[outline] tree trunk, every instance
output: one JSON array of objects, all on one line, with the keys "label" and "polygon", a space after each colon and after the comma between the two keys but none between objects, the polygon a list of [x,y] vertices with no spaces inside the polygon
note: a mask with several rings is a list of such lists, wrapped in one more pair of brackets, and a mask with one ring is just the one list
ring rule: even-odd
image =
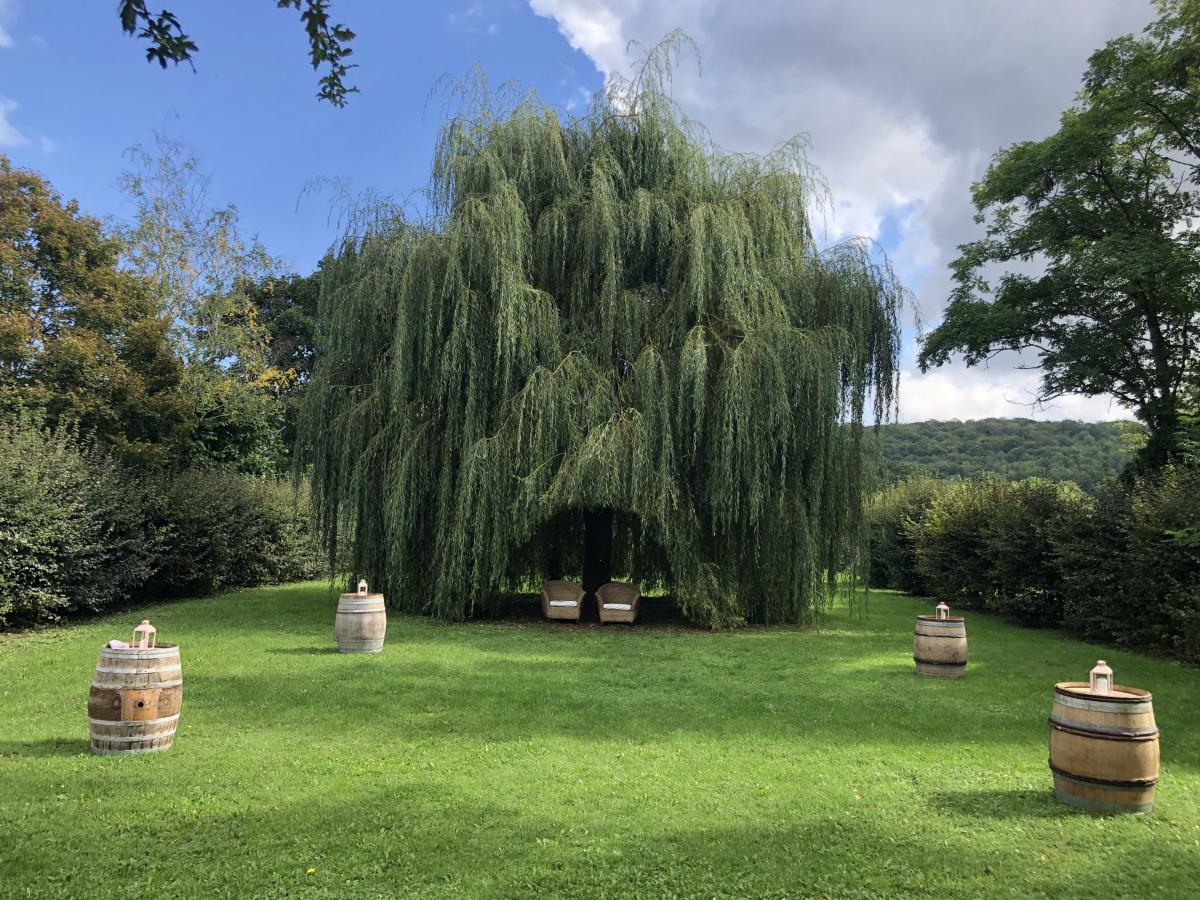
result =
[{"label": "tree trunk", "polygon": [[613,511],[609,509],[595,509],[584,511],[583,586],[584,590],[591,596],[601,586],[611,580],[613,537]]}]

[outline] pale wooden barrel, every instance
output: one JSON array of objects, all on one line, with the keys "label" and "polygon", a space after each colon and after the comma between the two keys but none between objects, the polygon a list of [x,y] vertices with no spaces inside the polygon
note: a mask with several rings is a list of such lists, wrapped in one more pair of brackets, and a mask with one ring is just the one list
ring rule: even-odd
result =
[{"label": "pale wooden barrel", "polygon": [[181,661],[177,645],[165,643],[152,648],[102,649],[88,697],[88,719],[92,753],[100,755],[128,755],[166,750],[172,746],[181,707],[182,695]]},{"label": "pale wooden barrel", "polygon": [[964,621],[962,617],[950,617],[943,619],[930,615],[918,615],[914,631],[913,656],[918,674],[941,677],[959,677],[964,674],[967,661],[967,639]]},{"label": "pale wooden barrel", "polygon": [[1053,773],[1056,798],[1064,803],[1095,812],[1112,813],[1141,813],[1151,811],[1159,772],[1159,734],[1154,718],[1151,694],[1136,688],[1114,685],[1112,695],[1093,694],[1087,682],[1056,683],[1054,705],[1050,718],[1049,765]]},{"label": "pale wooden barrel", "polygon": [[386,628],[386,614],[383,594],[341,594],[335,618],[335,638],[338,651],[345,653],[372,653],[381,651],[384,643]]}]

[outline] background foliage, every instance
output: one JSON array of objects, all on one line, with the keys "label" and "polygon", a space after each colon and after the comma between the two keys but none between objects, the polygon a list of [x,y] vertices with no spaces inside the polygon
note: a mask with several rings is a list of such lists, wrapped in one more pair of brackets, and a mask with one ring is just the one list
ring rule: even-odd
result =
[{"label": "background foliage", "polygon": [[944,482],[918,475],[886,488],[869,503],[873,586],[897,588],[947,601],[950,605],[991,609],[1028,625],[1061,626],[1090,639],[1157,650],[1192,662],[1200,659],[1200,469],[1190,457],[1152,474],[1108,480],[1090,497],[1072,483],[1036,478],[1013,482],[993,475]]},{"label": "background foliage", "polygon": [[82,213],[33,171],[14,169],[0,156],[0,627],[22,627],[152,596],[184,594],[312,576],[317,571],[306,494],[297,497],[280,473],[290,467],[290,441],[295,435],[295,407],[311,366],[316,281],[288,274],[255,240],[241,237],[236,207],[210,208],[198,163],[185,146],[161,139],[152,151],[135,148],[123,183],[136,211],[132,221],[109,226]]},{"label": "background foliage", "polygon": [[204,593],[231,587],[281,582],[313,577],[321,570],[309,524],[306,492],[297,497],[289,482],[277,477],[257,478],[230,472],[186,470],[149,476],[116,462],[66,428],[51,430],[27,424],[15,424],[0,435],[0,629],[26,627],[139,599]]},{"label": "background foliage", "polygon": [[1144,441],[1144,430],[1133,422],[1101,423],[996,418],[965,421],[933,421],[882,425],[877,432],[885,484],[919,473],[945,477],[967,477],[983,472],[998,473],[1015,480],[1036,476],[1073,481],[1086,491],[1094,491],[1106,479],[1120,473]]}]

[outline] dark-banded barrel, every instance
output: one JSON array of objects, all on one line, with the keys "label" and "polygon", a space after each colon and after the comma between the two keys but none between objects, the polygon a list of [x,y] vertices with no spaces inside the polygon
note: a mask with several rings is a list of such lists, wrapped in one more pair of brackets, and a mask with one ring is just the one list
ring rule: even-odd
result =
[{"label": "dark-banded barrel", "polygon": [[160,644],[152,648],[102,648],[88,699],[88,715],[91,752],[100,755],[128,755],[166,750],[172,746],[182,703],[182,674],[178,645]]},{"label": "dark-banded barrel", "polygon": [[353,594],[341,594],[335,618],[335,638],[338,651],[344,653],[373,653],[382,651],[386,629],[386,613],[383,594]]},{"label": "dark-banded barrel", "polygon": [[961,617],[940,618],[930,615],[918,615],[914,631],[913,656],[918,674],[939,677],[959,677],[964,674],[967,661],[967,639],[964,621]]},{"label": "dark-banded barrel", "polygon": [[1155,722],[1151,694],[1135,688],[1115,685],[1111,694],[1092,693],[1087,682],[1064,682],[1056,685],[1053,709],[1050,718],[1049,765],[1053,774],[1056,798],[1063,803],[1100,813],[1143,813],[1151,810],[1159,773],[1159,732]]}]

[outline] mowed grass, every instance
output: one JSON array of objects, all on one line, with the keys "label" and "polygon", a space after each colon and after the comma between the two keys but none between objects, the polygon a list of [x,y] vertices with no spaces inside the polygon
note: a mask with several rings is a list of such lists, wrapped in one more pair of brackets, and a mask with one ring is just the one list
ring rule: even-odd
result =
[{"label": "mowed grass", "polygon": [[[78,897],[443,896],[746,897],[1200,896],[1200,671],[1013,627],[981,614],[968,614],[970,665],[962,681],[917,678],[910,656],[913,615],[930,604],[887,593],[874,594],[866,622],[834,609],[820,630],[783,628],[710,633],[682,628],[550,624],[528,619],[447,626],[393,614],[383,654],[345,657],[332,651],[333,599],[325,585],[306,583],[142,609],[90,623],[0,639],[0,895]],[[1162,737],[1162,778],[1154,812],[1143,817],[1097,817],[1056,804],[1046,763],[1048,714],[1055,680],[1083,678],[1099,655],[1111,662],[1120,682],[1152,690]],[[87,749],[85,699],[100,644],[123,635],[144,615],[181,647],[185,682],[181,728],[170,752],[126,758],[92,757]]]}]

